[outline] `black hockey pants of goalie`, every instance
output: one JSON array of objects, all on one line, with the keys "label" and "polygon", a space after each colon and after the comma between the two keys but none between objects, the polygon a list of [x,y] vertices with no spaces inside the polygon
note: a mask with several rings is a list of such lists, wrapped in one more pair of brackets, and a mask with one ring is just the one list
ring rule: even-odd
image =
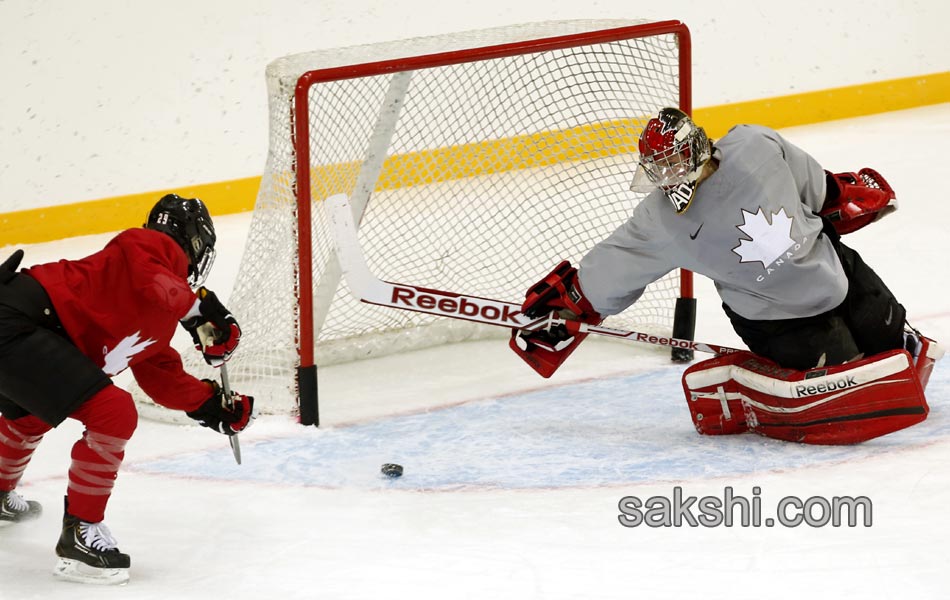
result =
[{"label": "black hockey pants of goalie", "polygon": [[868,356],[885,351],[904,347],[903,335],[906,311],[879,277],[863,260],[857,252],[842,243],[837,235],[826,228],[848,278],[848,292],[843,303],[831,311],[811,317],[769,321],[745,319],[723,304],[735,330],[753,353],[770,359],[787,368],[805,370],[819,366],[840,364],[862,356]]}]

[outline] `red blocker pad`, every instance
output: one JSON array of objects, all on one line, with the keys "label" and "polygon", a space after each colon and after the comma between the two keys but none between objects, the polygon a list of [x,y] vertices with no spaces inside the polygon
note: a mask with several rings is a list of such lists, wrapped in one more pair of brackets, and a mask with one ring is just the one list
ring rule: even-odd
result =
[{"label": "red blocker pad", "polygon": [[517,354],[533,369],[544,378],[549,378],[574,351],[588,335],[587,333],[575,333],[574,338],[568,346],[558,351],[550,351],[536,347],[522,348],[518,343],[518,330],[513,330],[509,342],[509,347]]},{"label": "red blocker pad", "polygon": [[710,435],[733,434],[749,431],[771,438],[810,444],[850,444],[862,442],[911,426],[924,420],[930,411],[922,390],[934,361],[924,348],[917,365],[905,350],[893,350],[847,364],[801,371],[783,368],[768,360],[747,352],[719,356],[693,365],[683,375],[683,385],[692,418],[698,433]]}]

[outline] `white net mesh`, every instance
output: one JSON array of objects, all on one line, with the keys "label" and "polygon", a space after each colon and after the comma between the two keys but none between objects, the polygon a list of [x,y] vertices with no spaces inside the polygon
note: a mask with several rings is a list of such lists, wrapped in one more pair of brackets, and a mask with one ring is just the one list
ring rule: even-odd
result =
[{"label": "white net mesh", "polygon": [[[643,123],[661,107],[680,105],[679,56],[675,34],[608,41],[594,41],[573,47],[492,58],[488,53],[459,64],[447,64],[443,55],[430,66],[415,58],[411,70],[389,69],[379,75],[364,67],[309,87],[309,144],[312,196],[314,315],[318,331],[315,358],[318,366],[484,335],[507,336],[506,330],[363,304],[353,299],[339,278],[321,200],[342,191],[356,204],[367,202],[359,232],[369,267],[385,280],[520,302],[526,289],[564,258],[576,264],[587,250],[625,220],[640,197],[627,190],[635,167],[636,140]],[[256,396],[264,413],[294,410],[294,372],[298,364],[297,257],[292,106],[298,79],[305,72],[630,26],[632,22],[573,21],[520,26],[306,54],[279,59],[266,69],[270,102],[270,150],[238,278],[228,304],[244,328],[241,347],[229,364],[233,386]],[[674,273],[653,285],[634,307],[607,322],[613,326],[670,332],[679,275]]]}]

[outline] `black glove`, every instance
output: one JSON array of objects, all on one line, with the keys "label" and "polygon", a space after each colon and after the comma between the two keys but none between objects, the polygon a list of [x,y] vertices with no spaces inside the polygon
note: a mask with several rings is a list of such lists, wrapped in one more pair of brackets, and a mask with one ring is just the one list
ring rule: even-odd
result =
[{"label": "black glove", "polygon": [[18,249],[13,253],[0,265],[0,284],[4,284],[11,280],[15,275],[22,259],[24,255],[24,251],[22,249]]},{"label": "black glove", "polygon": [[184,319],[180,323],[191,335],[196,348],[201,351],[207,364],[217,367],[228,360],[238,345],[241,337],[241,330],[236,320],[227,308],[220,302],[215,294],[202,286],[197,292],[199,303],[199,315]]},{"label": "black glove", "polygon": [[223,434],[230,436],[245,430],[253,421],[256,417],[253,397],[239,394],[232,391],[230,398],[226,398],[224,392],[217,383],[211,380],[202,380],[212,385],[212,394],[203,404],[193,411],[186,412],[187,416],[197,421],[202,425]]}]

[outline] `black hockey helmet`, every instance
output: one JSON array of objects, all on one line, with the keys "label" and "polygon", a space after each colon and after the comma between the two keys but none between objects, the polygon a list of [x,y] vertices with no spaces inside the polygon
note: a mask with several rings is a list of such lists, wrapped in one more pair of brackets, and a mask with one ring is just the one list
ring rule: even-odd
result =
[{"label": "black hockey helmet", "polygon": [[198,288],[203,284],[209,273],[215,257],[215,249],[216,235],[210,215],[204,203],[198,199],[187,199],[174,194],[168,194],[161,198],[151,210],[143,227],[168,234],[182,248],[189,260],[189,272],[188,281],[192,288]]}]

